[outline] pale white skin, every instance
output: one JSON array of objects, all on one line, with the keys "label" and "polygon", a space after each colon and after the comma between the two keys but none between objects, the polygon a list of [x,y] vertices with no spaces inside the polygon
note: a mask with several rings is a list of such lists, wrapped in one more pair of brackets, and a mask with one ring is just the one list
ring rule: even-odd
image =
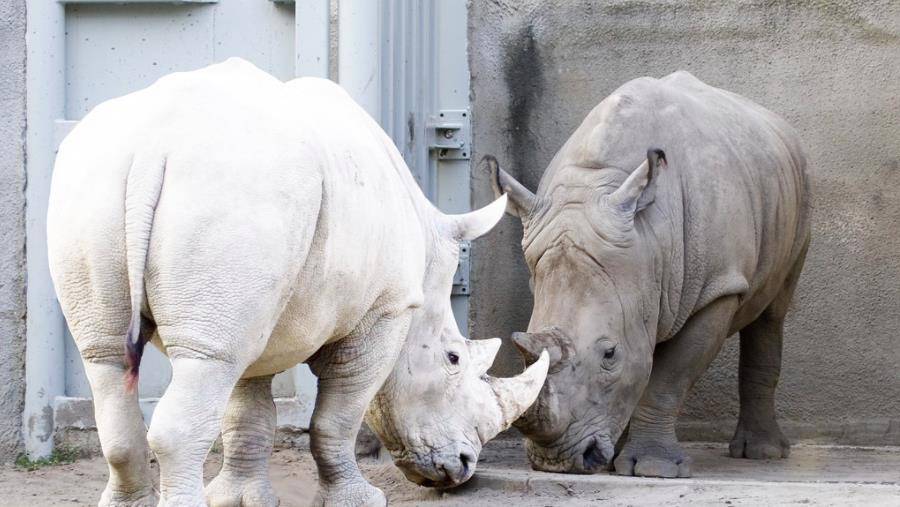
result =
[{"label": "pale white skin", "polygon": [[[482,444],[510,425],[535,399],[547,374],[547,354],[516,378],[497,379],[486,377],[500,340],[469,341],[462,337],[450,312],[449,295],[460,242],[484,234],[501,218],[507,198],[467,215],[443,216],[420,192],[397,150],[377,124],[338,86],[326,80],[308,78],[283,83],[236,58],[198,71],[169,75],[145,90],[101,104],[62,143],[55,166],[48,215],[48,237],[51,271],[61,305],[81,354],[93,393],[98,432],[111,475],[99,505],[267,505],[278,504],[266,475],[276,422],[270,387],[272,375],[305,361],[319,377],[319,391],[311,426],[311,448],[319,470],[318,505],[384,505],[384,494],[364,481],[355,462],[352,445],[364,415],[410,479],[425,485],[455,486],[471,477]],[[133,320],[171,360],[174,375],[145,432],[135,394],[125,391],[124,335]],[[226,459],[222,470],[204,492],[201,467],[209,448],[221,431]],[[151,448],[160,462],[160,492],[153,491],[147,462]]]}]

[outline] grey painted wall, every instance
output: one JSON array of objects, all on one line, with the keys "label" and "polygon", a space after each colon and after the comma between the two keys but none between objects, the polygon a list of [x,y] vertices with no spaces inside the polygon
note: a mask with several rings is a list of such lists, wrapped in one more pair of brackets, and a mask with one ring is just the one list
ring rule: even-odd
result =
[{"label": "grey painted wall", "polygon": [[9,0],[0,3],[0,463],[14,459],[22,450],[21,426],[25,392],[24,375],[25,339],[25,252],[24,195],[25,177],[24,154],[25,110],[25,0]]},{"label": "grey painted wall", "polygon": [[[740,93],[783,115],[802,135],[809,155],[815,235],[786,332],[783,375],[776,404],[789,437],[848,443],[900,444],[900,186],[900,2],[893,0],[667,1],[473,0],[470,12],[470,57],[476,161],[489,152],[532,190],[553,155],[594,105],[625,81],[644,75],[659,77],[684,68],[706,82]],[[470,324],[472,337],[502,336],[526,328],[532,304],[520,248],[521,228],[517,219],[507,217],[500,228],[475,244]],[[731,339],[703,379],[697,384],[683,414],[680,431],[685,438],[729,439],[737,416],[737,339]],[[492,197],[484,174],[473,175],[474,204],[483,205]],[[518,357],[506,347],[496,369],[508,372],[520,367]]]}]

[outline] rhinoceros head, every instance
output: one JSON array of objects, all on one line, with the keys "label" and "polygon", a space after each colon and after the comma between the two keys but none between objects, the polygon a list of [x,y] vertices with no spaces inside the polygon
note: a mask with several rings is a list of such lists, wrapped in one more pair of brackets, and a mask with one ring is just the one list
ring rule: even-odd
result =
[{"label": "rhinoceros head", "polygon": [[473,473],[482,445],[509,426],[535,401],[546,377],[549,357],[545,351],[524,373],[512,378],[496,378],[486,375],[501,344],[501,339],[469,340],[461,335],[453,315],[449,296],[459,257],[459,242],[475,238],[487,232],[500,220],[507,205],[507,196],[501,196],[494,204],[477,211],[458,216],[439,215],[435,220],[435,243],[429,261],[424,290],[424,304],[414,312],[406,344],[394,369],[370,406],[366,418],[408,479],[424,486],[452,487],[468,480]]},{"label": "rhinoceros head", "polygon": [[647,284],[653,282],[654,273],[647,267],[648,255],[637,240],[635,217],[653,201],[652,174],[666,163],[662,150],[649,150],[647,159],[634,171],[569,167],[559,170],[540,197],[534,195],[498,166],[494,158],[485,158],[496,191],[510,194],[509,212],[522,218],[524,228],[523,249],[531,273],[534,307],[527,333],[515,333],[512,340],[528,361],[545,349],[551,356],[549,374],[538,400],[515,425],[527,436],[526,448],[534,468],[548,471],[590,473],[612,462],[615,447],[649,379],[656,334],[658,303],[647,302]]}]

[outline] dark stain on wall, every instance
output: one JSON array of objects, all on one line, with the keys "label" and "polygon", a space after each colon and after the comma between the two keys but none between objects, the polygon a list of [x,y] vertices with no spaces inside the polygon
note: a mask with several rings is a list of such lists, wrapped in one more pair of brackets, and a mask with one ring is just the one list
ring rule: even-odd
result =
[{"label": "dark stain on wall", "polygon": [[539,139],[534,131],[533,118],[545,89],[544,68],[542,57],[534,32],[534,26],[530,22],[525,24],[519,32],[504,43],[505,56],[503,68],[504,78],[508,92],[509,100],[507,124],[507,136],[509,140],[510,172],[524,184],[534,190],[538,182],[532,175],[540,176],[541,171],[535,171],[533,166],[537,155]]}]

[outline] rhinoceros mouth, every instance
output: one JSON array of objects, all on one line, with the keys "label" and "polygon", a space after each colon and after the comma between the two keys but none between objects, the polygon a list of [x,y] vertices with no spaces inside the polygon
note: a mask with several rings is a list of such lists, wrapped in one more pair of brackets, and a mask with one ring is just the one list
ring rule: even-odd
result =
[{"label": "rhinoceros mouth", "polygon": [[395,458],[394,462],[408,480],[420,486],[445,489],[459,486],[471,478],[474,473],[478,457],[472,450],[465,450],[458,455],[452,456],[448,454],[431,452],[423,455],[415,455],[411,453],[405,453],[401,458]]},{"label": "rhinoceros mouth", "polygon": [[527,439],[526,446],[528,457],[533,469],[541,471],[562,473],[591,474],[608,468],[612,462],[614,454],[614,447],[609,437],[602,434],[593,434],[573,444],[563,444],[550,447],[544,447]]},{"label": "rhinoceros mouth", "polygon": [[611,444],[609,438],[605,437],[596,437],[592,439],[585,448],[581,455],[581,470],[585,473],[592,473],[606,468],[611,464],[614,454],[614,448]]}]

